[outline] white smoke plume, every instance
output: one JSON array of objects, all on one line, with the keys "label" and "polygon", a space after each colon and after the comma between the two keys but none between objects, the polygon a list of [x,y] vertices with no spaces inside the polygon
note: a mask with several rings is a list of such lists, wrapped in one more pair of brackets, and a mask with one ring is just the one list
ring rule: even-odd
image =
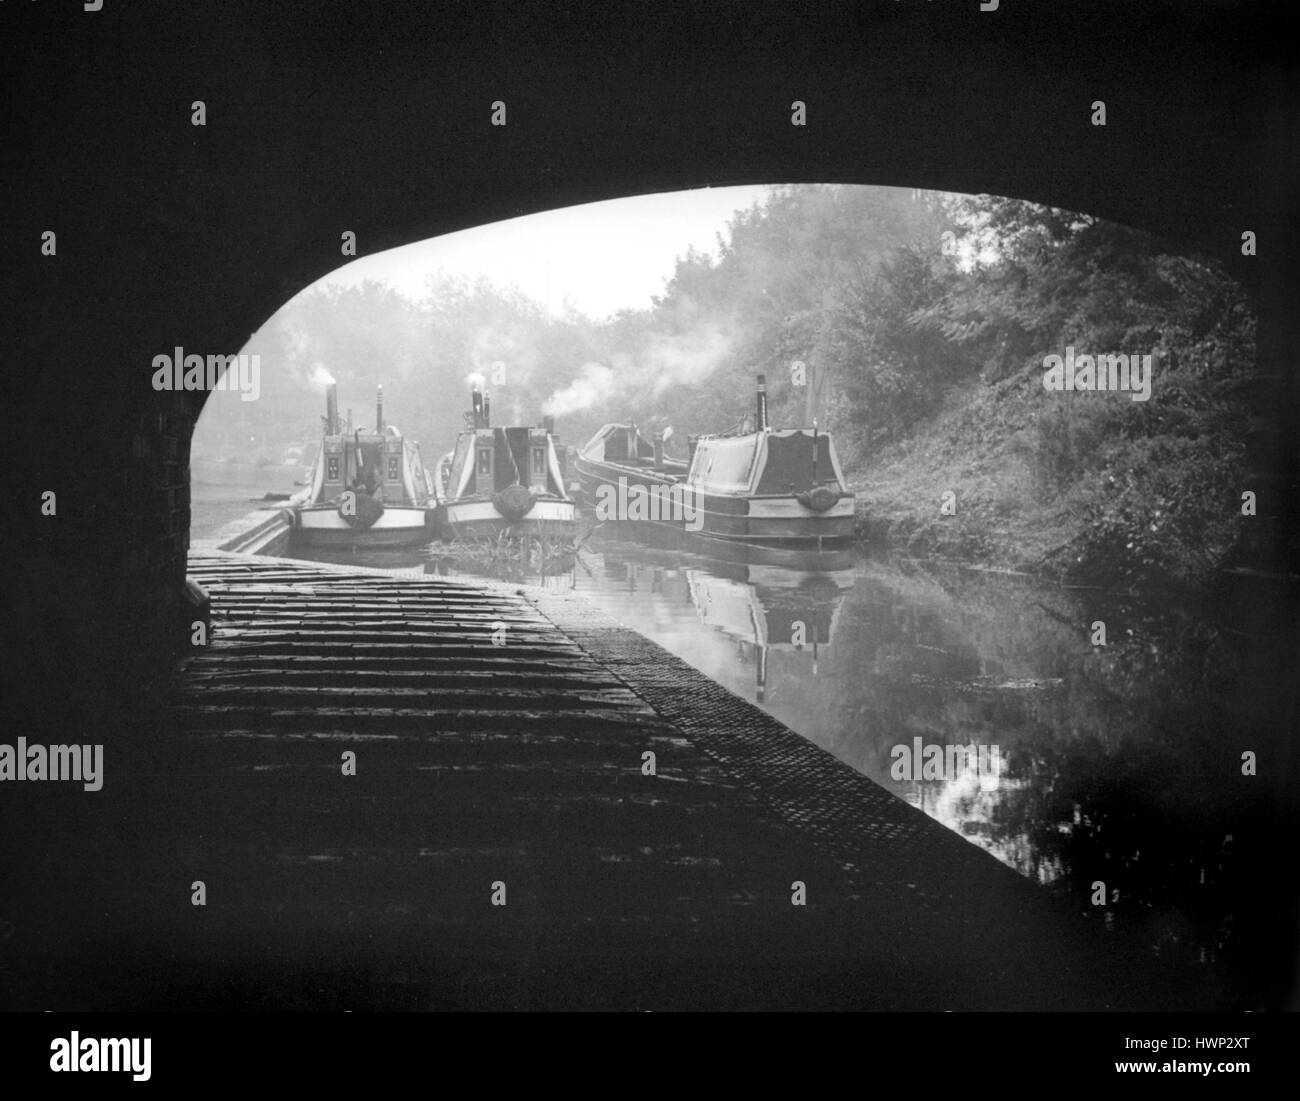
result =
[{"label": "white smoke plume", "polygon": [[329,385],[337,381],[330,371],[319,361],[314,361],[308,375],[308,382],[311,386],[322,390]]},{"label": "white smoke plume", "polygon": [[313,385],[309,370],[305,368],[311,349],[311,339],[305,328],[301,325],[286,311],[280,322],[280,329],[283,346],[284,362],[288,369],[288,375],[298,384],[309,386]]},{"label": "white smoke plume", "polygon": [[682,334],[652,336],[649,345],[638,358],[638,368],[655,379],[652,393],[657,396],[672,386],[697,383],[706,378],[728,358],[734,345],[733,338],[716,325],[707,325]]},{"label": "white smoke plume", "polygon": [[[726,362],[737,344],[734,336],[720,325],[707,323],[678,334],[651,334],[635,357],[617,352],[608,358],[617,370],[594,362],[585,363],[572,383],[553,394],[543,406],[544,414],[559,416],[585,410],[601,402],[608,403],[617,396],[624,403],[632,401],[643,405],[672,387],[697,385]],[[648,407],[640,410],[641,417],[651,417],[654,411]]]},{"label": "white smoke plume", "polygon": [[285,314],[280,324],[283,347],[284,364],[288,370],[288,376],[295,383],[322,392],[328,385],[337,381],[331,371],[318,359],[312,357],[313,341],[309,330],[289,313]]},{"label": "white smoke plume", "polygon": [[[475,332],[470,349],[471,364],[475,372],[485,375],[492,384],[518,386],[529,380],[538,361],[538,355],[529,333],[521,326],[496,327],[488,326],[479,329]],[[497,377],[499,372],[504,372],[504,377]]]},{"label": "white smoke plume", "polygon": [[587,409],[606,399],[613,393],[616,375],[610,368],[595,362],[587,362],[582,366],[576,379],[566,387],[553,394],[543,405],[544,415],[561,416]]}]

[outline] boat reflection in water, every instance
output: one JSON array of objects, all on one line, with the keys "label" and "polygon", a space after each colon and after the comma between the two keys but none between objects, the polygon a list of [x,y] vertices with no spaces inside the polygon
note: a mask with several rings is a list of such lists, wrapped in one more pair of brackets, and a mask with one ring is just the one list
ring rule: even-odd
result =
[{"label": "boat reflection in water", "polygon": [[427,546],[416,548],[370,548],[359,550],[343,547],[293,547],[287,557],[336,565],[388,571],[396,575],[416,578],[430,575],[454,579],[458,577],[477,577],[552,590],[568,590],[573,588],[577,558],[573,551],[537,556],[530,545],[523,547],[517,555],[509,556],[496,551],[488,554],[475,547],[455,545],[449,551],[446,545],[435,542]]},{"label": "boat reflection in water", "polygon": [[773,652],[808,653],[811,658],[811,675],[817,676],[819,657],[832,641],[845,594],[853,583],[852,572],[801,574],[780,568],[751,566],[746,568],[748,580],[734,580],[699,570],[685,570],[691,599],[702,622],[751,649],[755,668],[756,700],[765,702],[769,654]]},{"label": "boat reflection in water", "polygon": [[574,576],[578,556],[572,550],[543,554],[530,553],[532,548],[525,548],[521,554],[513,558],[494,555],[467,553],[439,553],[436,544],[432,555],[424,561],[423,573],[451,578],[462,577],[477,577],[529,586],[551,591],[566,591],[574,588]]},{"label": "boat reflection in water", "polygon": [[[855,583],[853,570],[799,570],[753,564],[745,565],[695,559],[684,565],[680,555],[638,546],[625,556],[603,540],[597,543],[598,556],[586,555],[583,560],[594,587],[580,576],[579,588],[619,616],[614,599],[619,591],[647,591],[655,595],[656,625],[632,623],[708,674],[741,664],[753,666],[756,702],[766,702],[770,659],[773,654],[791,655],[787,661],[800,665],[799,675],[818,676],[820,662],[833,642],[845,597]],[[710,646],[711,653],[695,650],[700,641],[698,630],[682,632],[684,624],[672,622],[676,608],[736,645],[729,647]],[[693,636],[686,646],[674,646],[673,639]]]}]

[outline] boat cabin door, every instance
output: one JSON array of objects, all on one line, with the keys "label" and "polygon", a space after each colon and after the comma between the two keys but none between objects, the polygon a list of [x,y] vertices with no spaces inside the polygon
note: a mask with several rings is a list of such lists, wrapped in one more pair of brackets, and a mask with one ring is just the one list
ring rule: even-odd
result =
[{"label": "boat cabin door", "polygon": [[355,440],[348,443],[346,450],[346,487],[358,492],[365,492],[373,497],[382,490],[384,479],[382,440],[360,442]]},{"label": "boat cabin door", "polygon": [[475,443],[475,483],[480,493],[491,494],[495,488],[495,439],[493,433],[477,436]]}]

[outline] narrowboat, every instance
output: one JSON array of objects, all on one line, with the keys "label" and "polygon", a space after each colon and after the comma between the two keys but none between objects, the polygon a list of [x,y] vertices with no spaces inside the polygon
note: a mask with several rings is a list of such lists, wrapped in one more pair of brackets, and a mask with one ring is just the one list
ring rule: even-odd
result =
[{"label": "narrowboat", "polygon": [[625,486],[645,491],[648,496],[669,496],[672,487],[684,481],[688,470],[688,462],[667,455],[664,447],[673,430],[668,428],[646,439],[635,424],[607,424],[600,429],[585,446],[577,450],[574,459],[580,501],[584,508],[596,509],[608,495],[605,487]]},{"label": "narrowboat", "polygon": [[747,418],[730,432],[690,437],[688,460],[673,460],[664,455],[665,432],[645,441],[634,425],[606,425],[578,452],[576,463],[584,503],[594,509],[598,521],[614,521],[638,537],[652,537],[665,531],[681,535],[691,549],[730,560],[808,568],[844,568],[850,562],[855,496],[846,486],[830,435],[813,427],[776,429],[768,425],[765,380],[758,376],[757,414],[752,431]]},{"label": "narrowboat", "polygon": [[575,504],[567,493],[553,440],[553,419],[548,417],[541,426],[492,427],[490,421],[490,398],[475,384],[471,394],[472,410],[466,414],[467,428],[458,435],[450,460],[441,511],[443,538],[450,541],[492,542],[523,537],[560,542],[572,540],[576,532]]},{"label": "narrowboat", "polygon": [[375,430],[367,431],[339,419],[336,383],[327,386],[324,434],[306,489],[291,501],[293,542],[301,546],[351,548],[416,546],[428,543],[434,537],[436,497],[432,480],[421,461],[418,445],[404,438],[397,428],[384,422],[382,385],[378,389]]}]

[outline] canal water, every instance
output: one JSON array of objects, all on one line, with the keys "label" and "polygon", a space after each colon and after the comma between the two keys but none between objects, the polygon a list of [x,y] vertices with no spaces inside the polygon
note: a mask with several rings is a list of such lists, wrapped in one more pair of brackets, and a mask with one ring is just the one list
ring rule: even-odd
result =
[{"label": "canal water", "polygon": [[[556,560],[501,563],[449,558],[438,544],[414,551],[312,556],[335,562],[464,577],[489,576],[576,592],[1044,888],[1064,896],[1092,921],[1138,941],[1181,968],[1208,969],[1242,1009],[1261,1005],[1289,935],[1287,899],[1269,891],[1290,856],[1277,834],[1287,794],[1281,789],[1287,656],[1275,643],[1219,621],[1196,602],[1052,586],[1020,576],[859,555],[852,568],[830,573],[719,563],[702,557],[595,538],[576,555]],[[974,754],[930,779],[918,759],[913,774],[903,771],[909,757],[932,746],[996,747],[996,769]],[[223,490],[195,502],[195,530],[222,509]]]}]

